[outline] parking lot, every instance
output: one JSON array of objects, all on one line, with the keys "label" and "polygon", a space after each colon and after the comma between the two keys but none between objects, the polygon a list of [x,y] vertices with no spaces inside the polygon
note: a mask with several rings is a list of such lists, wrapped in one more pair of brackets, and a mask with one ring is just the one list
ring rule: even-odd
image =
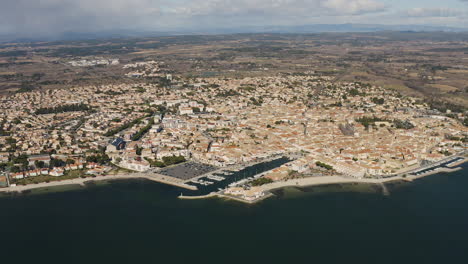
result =
[{"label": "parking lot", "polygon": [[217,167],[212,166],[198,163],[194,162],[187,162],[173,167],[161,169],[158,173],[160,174],[177,178],[184,180],[188,180],[199,176],[213,171],[217,169]]}]

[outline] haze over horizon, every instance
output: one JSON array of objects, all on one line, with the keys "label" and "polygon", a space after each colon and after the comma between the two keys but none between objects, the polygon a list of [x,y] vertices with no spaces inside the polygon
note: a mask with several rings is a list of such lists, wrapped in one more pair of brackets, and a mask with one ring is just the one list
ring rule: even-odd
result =
[{"label": "haze over horizon", "polygon": [[45,0],[40,2],[33,0],[4,0],[0,12],[0,35],[7,35],[17,37],[38,37],[59,35],[68,32],[82,32],[87,33],[117,30],[140,31],[176,31],[193,32],[210,29],[227,29],[278,26],[290,27],[315,24],[344,24],[348,23],[361,24],[406,25],[424,25],[461,28],[468,28],[468,0],[427,1],[423,0],[404,1],[400,0],[176,0],[172,1],[166,0]]}]

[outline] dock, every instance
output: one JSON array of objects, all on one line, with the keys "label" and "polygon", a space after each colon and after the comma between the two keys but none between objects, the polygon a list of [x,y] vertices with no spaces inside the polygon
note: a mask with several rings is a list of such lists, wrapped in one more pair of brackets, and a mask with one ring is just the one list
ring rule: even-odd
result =
[{"label": "dock", "polygon": [[187,181],[186,181],[173,177],[155,173],[135,173],[135,177],[138,178],[143,178],[148,180],[166,184],[186,189],[191,190],[198,190],[197,186],[186,184]]},{"label": "dock", "polygon": [[199,199],[203,199],[210,198],[218,196],[218,194],[213,192],[211,193],[206,195],[194,196],[186,196],[182,194],[178,197],[179,199],[194,200]]}]

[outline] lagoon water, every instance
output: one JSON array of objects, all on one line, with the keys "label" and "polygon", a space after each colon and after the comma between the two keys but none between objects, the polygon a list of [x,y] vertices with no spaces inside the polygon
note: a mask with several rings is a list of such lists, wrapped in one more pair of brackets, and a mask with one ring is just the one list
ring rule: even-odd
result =
[{"label": "lagoon water", "polygon": [[464,170],[450,174],[433,175],[409,184],[398,184],[390,188],[391,196],[383,196],[378,188],[365,186],[329,186],[299,189],[291,188],[279,191],[275,197],[254,205],[247,205],[219,199],[199,200],[179,200],[180,189],[143,180],[119,181],[106,184],[99,184],[71,191],[29,194],[0,198],[1,263],[357,263],[468,263],[468,165]]}]

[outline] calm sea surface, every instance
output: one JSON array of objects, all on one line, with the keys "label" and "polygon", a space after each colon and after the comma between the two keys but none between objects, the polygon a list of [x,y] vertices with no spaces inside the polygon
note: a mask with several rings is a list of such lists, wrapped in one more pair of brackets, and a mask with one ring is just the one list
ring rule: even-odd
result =
[{"label": "calm sea surface", "polygon": [[292,188],[279,191],[275,197],[255,205],[248,205],[218,199],[202,200],[179,200],[180,189],[143,180],[120,181],[63,192],[35,193],[0,198],[0,263],[357,263],[468,263],[468,166],[456,173],[430,176],[410,184],[396,184],[390,187],[391,196],[383,196],[377,187],[359,185],[331,186],[298,189]]}]

